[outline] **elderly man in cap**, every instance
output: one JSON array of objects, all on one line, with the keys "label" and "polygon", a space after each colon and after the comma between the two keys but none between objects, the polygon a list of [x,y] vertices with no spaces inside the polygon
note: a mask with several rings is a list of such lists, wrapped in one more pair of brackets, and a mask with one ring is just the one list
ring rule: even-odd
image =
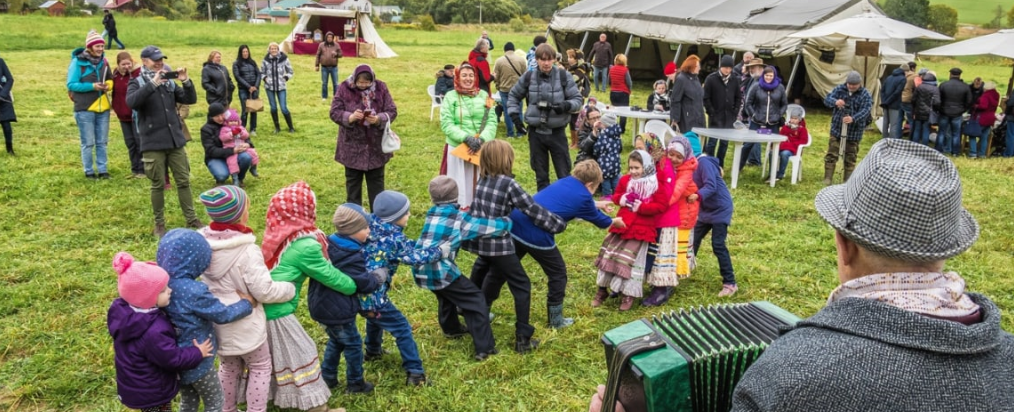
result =
[{"label": "elderly man in cap", "polygon": [[[736,120],[743,98],[743,92],[740,87],[740,76],[734,72],[732,56],[726,56],[721,57],[719,70],[709,75],[704,82],[704,93],[703,102],[708,115],[708,128],[732,128]],[[716,144],[718,149],[717,159],[724,168],[724,158],[727,151],[728,142],[723,140],[719,143],[716,139],[709,139],[703,151],[710,156],[715,156]]]},{"label": "elderly man in cap", "polygon": [[871,120],[872,98],[868,90],[863,87],[861,75],[856,71],[851,71],[846,77],[846,83],[839,85],[828,94],[824,101],[825,106],[834,110],[831,122],[829,146],[825,159],[825,173],[823,183],[830,186],[836,168],[841,149],[840,145],[845,145],[844,154],[844,180],[848,180],[856,166],[859,147],[865,129]]},{"label": "elderly man in cap", "polygon": [[962,115],[972,107],[973,101],[971,87],[961,80],[962,69],[956,67],[949,70],[950,78],[939,86],[941,104],[940,107],[939,132],[937,136],[936,149],[942,153],[957,156],[962,155],[961,138]]},{"label": "elderly man in cap", "polygon": [[971,214],[962,206],[962,184],[956,168],[946,157],[923,145],[900,139],[885,139],[875,144],[847,183],[825,188],[816,195],[815,209],[835,231],[839,286],[831,292],[826,307],[781,335],[747,371],[735,389],[732,411],[1008,411],[1014,403],[1014,336],[1001,329],[1001,311],[988,297],[965,291],[966,281],[957,273],[944,270],[946,260],[964,252],[976,241],[980,228]]},{"label": "elderly man in cap", "polygon": [[[129,84],[127,92],[127,104],[137,114],[135,123],[140,137],[140,147],[145,173],[151,182],[151,202],[155,223],[154,234],[160,238],[166,231],[164,212],[164,190],[167,170],[171,170],[177,188],[178,200],[189,228],[199,228],[203,226],[195,213],[189,181],[190,168],[185,147],[187,140],[180,117],[177,113],[177,104],[194,104],[198,100],[195,88],[184,67],[174,72],[166,71],[163,52],[157,46],[147,46],[140,53],[143,65],[140,76]],[[178,78],[180,85],[173,80]]]}]

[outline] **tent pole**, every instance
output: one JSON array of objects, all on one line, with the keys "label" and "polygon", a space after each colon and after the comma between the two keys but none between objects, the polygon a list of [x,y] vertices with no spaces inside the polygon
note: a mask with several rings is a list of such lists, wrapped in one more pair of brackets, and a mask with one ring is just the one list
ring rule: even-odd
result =
[{"label": "tent pole", "polygon": [[684,44],[680,43],[676,51],[673,61],[676,63],[678,62],[678,59],[682,51],[683,45]]},{"label": "tent pole", "polygon": [[628,58],[629,60],[629,51],[632,45],[632,42],[634,38],[634,35],[630,34],[628,40],[624,53]]},{"label": "tent pole", "polygon": [[[734,62],[735,62],[737,57],[736,58],[737,51],[733,50],[731,56],[732,57]],[[791,75],[790,78],[791,80]],[[793,73],[794,75],[794,72]]]},{"label": "tent pole", "polygon": [[[797,50],[796,55],[795,61],[789,76],[787,86],[787,90],[791,90],[791,86],[797,73],[798,69],[802,56],[801,50]],[[734,59],[735,62],[735,56]]]},{"label": "tent pole", "polygon": [[1007,91],[1007,95],[1009,96],[1011,95],[1012,87],[1014,87],[1014,66],[1012,66],[1012,72],[1011,77],[1008,82]]},{"label": "tent pole", "polygon": [[584,34],[579,50],[584,50],[589,36],[590,32],[586,31]]}]

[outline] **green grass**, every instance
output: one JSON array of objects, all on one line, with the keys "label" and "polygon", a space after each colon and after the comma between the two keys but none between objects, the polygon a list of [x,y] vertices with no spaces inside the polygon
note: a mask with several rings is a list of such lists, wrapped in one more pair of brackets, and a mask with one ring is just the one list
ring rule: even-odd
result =
[{"label": "green grass", "polygon": [[954,8],[958,13],[958,22],[967,24],[984,25],[989,23],[994,19],[996,7],[999,5],[1003,8],[1004,14],[1001,20],[1001,25],[1006,25],[1006,14],[1010,9],[1012,3],[1002,0],[932,0],[930,4],[945,4]]},{"label": "green grass", "polygon": [[[64,87],[69,51],[83,42],[86,29],[100,27],[98,18],[84,19],[0,16],[0,53],[15,74],[18,123],[14,124],[17,158],[0,154],[0,319],[0,411],[121,411],[115,390],[112,345],[105,328],[105,310],[116,295],[116,279],[109,262],[116,252],[125,249],[141,259],[154,260],[155,249],[146,181],[123,180],[130,171],[118,124],[111,127],[109,153],[112,180],[89,182],[82,177],[77,130]],[[503,410],[538,411],[585,410],[593,387],[607,378],[599,337],[610,328],[662,311],[637,308],[628,313],[617,313],[615,302],[594,310],[588,306],[594,292],[593,262],[604,233],[585,223],[575,223],[558,239],[570,271],[566,313],[577,318],[576,326],[554,332],[545,325],[545,276],[530,259],[524,263],[533,280],[532,318],[544,347],[524,357],[512,353],[512,303],[508,293],[495,304],[493,328],[502,353],[481,364],[470,360],[471,344],[468,339],[449,341],[440,336],[433,295],[415,286],[404,270],[397,276],[392,297],[412,323],[432,387],[406,388],[397,354],[366,366],[367,379],[379,385],[376,394],[357,398],[335,393],[330,403],[354,411],[496,411]],[[768,300],[798,315],[809,316],[823,306],[829,292],[837,285],[832,230],[814,213],[813,198],[818,190],[828,126],[828,113],[813,107],[808,118],[815,144],[804,153],[804,180],[796,187],[783,182],[773,189],[762,183],[758,168],[747,168],[734,195],[736,210],[729,245],[741,287],[733,302]],[[340,74],[347,77],[356,63],[370,63],[390,88],[401,113],[395,127],[406,143],[387,169],[388,188],[405,192],[413,201],[409,235],[417,235],[427,206],[426,182],[436,174],[443,138],[437,122],[428,120],[429,100],[424,91],[438,67],[464,60],[479,30],[453,29],[433,33],[382,29],[382,36],[401,57],[384,60],[343,59]],[[333,208],[345,201],[343,169],[332,160],[337,128],[328,118],[328,105],[319,100],[319,79],[308,56],[293,56],[296,76],[290,85],[289,104],[299,133],[271,135],[268,115],[262,114],[257,145],[262,158],[261,179],[248,179],[254,230],[260,236],[268,198],[278,189],[296,180],[305,179],[318,194],[320,227],[325,230]],[[990,295],[1004,310],[1004,328],[1013,330],[1014,228],[1009,211],[1014,199],[1014,161],[997,159],[975,162],[957,158],[965,189],[965,203],[983,227],[980,239],[970,251],[948,262],[948,268],[964,275],[970,289]],[[289,26],[171,22],[119,18],[120,32],[134,56],[144,44],[160,44],[174,67],[187,66],[196,73],[211,49],[222,50],[228,65],[240,42],[259,50],[288,34]],[[709,247],[704,246],[697,271],[679,287],[667,309],[719,303],[720,276]],[[189,145],[194,195],[213,186],[198,144]],[[527,164],[527,141],[510,140],[518,153],[515,174],[526,189],[534,191],[534,176]],[[540,30],[512,34],[494,26],[489,32],[499,46],[511,40],[523,51]],[[171,190],[166,196],[168,225],[175,228],[185,224]],[[301,307],[297,315],[322,350],[326,337]],[[200,90],[201,103],[194,106],[190,128],[196,134],[206,110]],[[989,66],[965,66],[967,76],[1010,69],[996,64]],[[649,83],[637,84],[632,102],[646,99]],[[868,134],[861,153],[880,136]],[[468,270],[473,258],[465,255],[458,262]],[[396,351],[389,337],[384,347]]]}]

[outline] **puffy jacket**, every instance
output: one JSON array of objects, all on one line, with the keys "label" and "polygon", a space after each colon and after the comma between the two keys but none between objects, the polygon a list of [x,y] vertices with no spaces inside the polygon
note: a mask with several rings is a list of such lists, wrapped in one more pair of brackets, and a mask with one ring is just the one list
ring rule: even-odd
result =
[{"label": "puffy jacket", "polygon": [[[634,239],[649,242],[655,242],[657,238],[657,220],[664,211],[668,208],[671,195],[672,184],[663,184],[663,175],[658,175],[659,181],[658,188],[649,201],[643,201],[636,213],[629,207],[621,207],[616,215],[624,221],[625,227],[609,226],[609,232],[620,234],[621,238],[627,240]],[[627,188],[631,179],[631,175],[627,174],[620,178],[611,200],[618,206],[621,198],[625,196]]]},{"label": "puffy jacket", "polygon": [[[337,326],[355,322],[356,316],[360,309],[359,300],[355,295],[345,295],[330,288],[312,278],[309,283],[307,299],[309,311],[311,318],[326,326]],[[354,239],[332,233],[328,238],[328,255],[332,265],[343,272],[355,282],[356,288],[356,293],[372,293],[382,284],[367,273],[365,257],[362,251],[363,245]]]},{"label": "puffy jacket", "polygon": [[200,364],[203,358],[200,349],[193,346],[185,347],[177,347],[177,335],[165,312],[160,309],[145,311],[137,311],[121,298],[117,298],[111,305],[107,314],[107,325],[108,331],[113,340],[117,388],[117,393],[125,406],[134,409],[143,409],[171,402],[178,392],[179,388],[178,372],[196,367]]},{"label": "puffy jacket", "polygon": [[983,127],[991,127],[995,124],[996,118],[996,112],[999,102],[999,93],[994,89],[985,90],[974,106],[974,112],[978,117],[979,124]]},{"label": "puffy jacket", "polygon": [[960,116],[971,108],[973,103],[971,88],[957,77],[953,77],[939,86],[940,102],[940,112],[941,116],[954,117]]},{"label": "puffy jacket", "polygon": [[750,120],[762,125],[769,125],[782,123],[784,114],[788,104],[786,91],[783,85],[779,84],[776,88],[771,91],[766,91],[760,87],[760,80],[754,82],[748,91],[744,108],[744,112],[748,115]]},{"label": "puffy jacket", "polygon": [[273,91],[277,91],[286,90],[286,83],[293,77],[294,73],[291,63],[284,52],[279,51],[277,56],[271,56],[269,52],[262,61],[261,76],[264,82],[264,88]]},{"label": "puffy jacket", "polygon": [[737,117],[743,97],[743,92],[740,87],[741,77],[734,72],[730,74],[728,82],[723,82],[720,71],[707,76],[704,83],[704,90],[703,103],[708,116],[710,127],[725,128],[731,128]]},{"label": "puffy jacket", "polygon": [[450,91],[454,90],[454,81],[453,77],[448,77],[445,75],[443,70],[438,71],[437,77],[435,83],[435,89],[434,91],[437,96],[441,96],[445,95]]},{"label": "puffy jacket", "polygon": [[698,158],[698,167],[693,173],[693,180],[698,189],[697,193],[699,197],[698,201],[699,205],[698,221],[710,224],[731,224],[734,207],[730,193],[721,175],[721,168],[717,158],[709,156]]},{"label": "puffy jacket", "polygon": [[145,81],[143,74],[129,83],[127,91],[127,105],[136,112],[135,128],[139,131],[141,151],[155,151],[170,150],[183,147],[188,143],[183,130],[182,122],[176,110],[176,104],[195,104],[197,100],[196,90],[191,78],[179,85],[166,83],[161,86],[156,86],[153,82]]},{"label": "puffy jacket", "polygon": [[[295,293],[294,284],[287,282],[274,282],[265,264],[260,247],[255,244],[256,239],[254,235],[229,230],[217,231],[206,227],[198,231],[208,242],[212,250],[211,263],[202,275],[202,279],[210,292],[224,304],[230,305],[241,300],[236,291],[240,291],[252,296],[257,302],[266,303],[284,302],[292,299]],[[249,353],[261,346],[267,340],[265,315],[263,305],[255,305],[251,315],[230,323],[214,325],[215,333],[219,340],[219,354],[225,356],[237,356]]]},{"label": "puffy jacket", "polygon": [[486,116],[486,122],[480,137],[484,142],[495,139],[497,125],[496,116],[492,113],[485,115],[488,95],[485,91],[479,90],[478,94],[473,97],[462,96],[453,90],[446,94],[442,102],[440,113],[440,125],[445,137],[445,143],[453,148],[459,145],[468,137],[475,136],[483,124],[483,117]]},{"label": "puffy jacket", "polygon": [[941,104],[941,98],[939,90],[936,84],[936,78],[932,75],[927,75],[923,80],[922,84],[917,87],[914,93],[912,102],[913,108],[913,117],[915,120],[928,121],[932,112],[938,111]]},{"label": "puffy jacket", "polygon": [[[378,80],[369,65],[361,64],[355,70],[352,76],[340,84],[331,105],[330,112],[331,120],[341,126],[338,132],[334,160],[349,168],[366,171],[377,169],[383,166],[392,158],[392,154],[382,152],[381,143],[385,125],[395,120],[398,115],[397,108],[386,84],[382,81]],[[371,99],[364,100],[363,93],[355,85],[355,77],[364,72],[374,74],[374,88]],[[364,121],[349,122],[349,117],[358,109],[370,109],[376,112],[379,119],[378,124],[368,125]]]},{"label": "puffy jacket", "polygon": [[693,127],[705,127],[704,89],[696,74],[691,74],[687,72],[680,72],[676,77],[673,88],[670,92],[670,121],[677,124],[681,132],[691,131]]},{"label": "puffy jacket", "polygon": [[113,71],[113,78],[112,103],[113,109],[117,116],[120,122],[125,122],[129,123],[133,122],[133,113],[126,101],[127,92],[130,82],[134,80],[140,73],[140,67],[122,76],[118,71]]},{"label": "puffy jacket", "polygon": [[[532,130],[536,130],[543,126],[551,129],[564,127],[569,124],[572,113],[576,113],[582,106],[583,99],[572,77],[565,69],[553,67],[548,74],[537,69],[523,74],[517,83],[511,90],[508,98],[507,113],[521,115],[522,100],[527,100],[527,109],[522,117]],[[539,102],[546,102],[545,108],[540,109]],[[551,108],[555,106],[562,109],[559,113]],[[545,119],[545,125],[543,121],[543,114]]]},{"label": "puffy jacket", "polygon": [[[698,193],[698,187],[694,182],[692,177],[693,173],[698,167],[698,162],[696,157],[685,160],[681,165],[676,168],[677,178],[672,197],[673,201],[679,205],[679,211],[680,221],[679,228],[685,230],[694,228],[698,219],[700,201],[688,202],[688,196]],[[687,181],[681,192],[677,192],[682,185],[681,183],[684,176]]]},{"label": "puffy jacket", "polygon": [[313,278],[325,285],[343,294],[353,294],[356,290],[356,284],[351,278],[337,269],[325,258],[321,246],[314,236],[305,236],[295,240],[282,252],[277,266],[271,270],[272,280],[290,282],[295,285],[295,295],[292,300],[286,302],[270,304],[265,304],[265,314],[268,321],[291,315],[298,306],[302,286],[307,277]]},{"label": "puffy jacket", "polygon": [[102,83],[112,79],[112,72],[104,55],[98,65],[92,64],[86,55],[87,51],[82,47],[74,50],[71,55],[71,62],[68,69],[67,84],[74,106],[74,111],[86,111],[95,100],[99,98],[100,92],[94,89],[94,83]]},{"label": "puffy jacket", "polygon": [[[685,197],[697,191],[696,185],[693,184],[692,175],[697,166],[697,160],[693,156],[687,159],[677,167],[673,167],[671,161],[668,157],[663,157],[660,161],[658,167],[660,171],[659,177],[662,178],[662,170],[670,178],[671,194],[667,209],[660,216],[657,221],[657,228],[674,227],[684,228],[686,218],[695,223],[697,213],[695,201],[691,217],[689,207]],[[691,222],[690,227],[694,227]]]},{"label": "puffy jacket", "polygon": [[235,87],[229,75],[229,71],[225,66],[211,62],[205,62],[202,69],[202,86],[206,92],[206,100],[209,104],[217,102],[221,104],[227,108],[232,101],[232,97]]},{"label": "puffy jacket", "polygon": [[880,106],[890,109],[899,110],[902,102],[901,97],[906,81],[904,71],[897,67],[885,81],[881,91]]},{"label": "puffy jacket", "polygon": [[255,61],[252,59],[238,59],[233,63],[232,72],[236,84],[244,90],[247,90],[251,87],[260,87],[261,74],[260,69]]}]

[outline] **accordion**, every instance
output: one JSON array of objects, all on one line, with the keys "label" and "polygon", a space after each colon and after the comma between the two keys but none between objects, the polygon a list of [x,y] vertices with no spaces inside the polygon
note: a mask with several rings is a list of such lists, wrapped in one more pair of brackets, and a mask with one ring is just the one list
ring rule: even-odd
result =
[{"label": "accordion", "polygon": [[684,309],[654,316],[650,321],[643,319],[632,322],[606,332],[603,337],[608,370],[608,377],[602,412],[613,412],[617,400],[627,411],[668,412],[706,412],[731,410],[732,392],[747,369],[779,334],[779,330],[793,325],[801,319],[769,302],[754,302]]}]

